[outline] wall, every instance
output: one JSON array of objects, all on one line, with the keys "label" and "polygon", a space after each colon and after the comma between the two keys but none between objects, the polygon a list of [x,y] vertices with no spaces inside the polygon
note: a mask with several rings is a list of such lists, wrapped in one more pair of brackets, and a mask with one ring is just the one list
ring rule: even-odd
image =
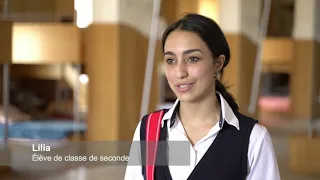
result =
[{"label": "wall", "polygon": [[[48,20],[50,21],[55,20],[59,20],[61,16],[69,16],[73,17],[74,15],[74,0],[9,0],[9,10],[10,16],[11,16],[18,20],[18,19],[22,20],[22,19],[26,20],[26,19],[35,21],[44,20]],[[0,8],[1,12],[3,11],[4,7],[3,1],[4,0],[0,1]]]},{"label": "wall", "polygon": [[[90,78],[89,85],[89,104],[88,125],[89,129],[87,135],[88,140],[130,140],[140,119],[140,112],[144,81],[145,67],[147,58],[150,29],[153,4],[149,2],[142,5],[143,0],[132,3],[132,1],[107,1],[101,0],[95,2],[94,7],[93,22],[88,28],[84,30],[84,54],[86,65],[86,70]],[[150,97],[150,104],[148,112],[153,111],[158,103],[158,98],[157,91],[158,87],[157,78],[157,67],[154,65],[153,78]],[[158,39],[163,32],[166,26],[166,22],[162,20],[159,23],[159,28]],[[158,49],[156,50],[155,63],[161,59]]]}]

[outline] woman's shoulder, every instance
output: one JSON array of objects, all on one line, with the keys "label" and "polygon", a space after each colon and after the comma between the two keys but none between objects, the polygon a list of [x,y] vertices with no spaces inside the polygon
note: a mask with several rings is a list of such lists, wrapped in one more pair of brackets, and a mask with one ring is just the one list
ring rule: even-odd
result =
[{"label": "woman's shoulder", "polygon": [[234,113],[237,118],[239,122],[239,124],[240,130],[249,131],[249,134],[254,127],[255,129],[255,126],[259,125],[259,121],[256,119],[252,117],[245,115],[242,113],[238,112],[234,112]]},{"label": "woman's shoulder", "polygon": [[[261,160],[262,162],[264,161],[265,162],[269,160],[263,160],[266,158],[271,158],[276,159],[273,146],[272,137],[269,132],[267,128],[263,125],[256,123],[252,130],[249,140],[249,142],[248,157],[250,162]],[[260,154],[264,154],[260,158],[259,156]],[[264,155],[266,154],[270,154],[268,155]]]},{"label": "woman's shoulder", "polygon": [[[270,134],[267,128],[262,124],[260,124],[258,120],[249,116],[245,115],[241,113],[238,112],[234,114],[238,117],[240,127],[240,131],[242,127],[242,131],[247,134],[248,137],[249,135],[249,152],[255,154],[253,151],[262,147],[267,148],[273,147],[272,143],[272,139]],[[261,147],[256,147],[259,146]]]},{"label": "woman's shoulder", "polygon": [[251,134],[250,139],[255,140],[259,138],[262,139],[269,137],[270,135],[266,127],[260,124],[256,123],[252,130]]},{"label": "woman's shoulder", "polygon": [[241,113],[236,113],[236,115],[238,118],[240,126],[240,130],[242,126],[243,127],[247,128],[250,132],[250,144],[254,144],[258,143],[258,144],[266,140],[270,142],[271,138],[270,134],[268,130],[263,124],[259,123],[259,120],[249,116],[245,115]]},{"label": "woman's shoulder", "polygon": [[267,136],[269,136],[269,133],[266,127],[263,125],[259,123],[259,120],[249,116],[243,114],[239,112],[235,113],[239,121],[240,127],[241,130],[241,127],[246,128],[251,128],[250,139],[254,140],[258,138],[264,138]]},{"label": "woman's shoulder", "polygon": [[144,131],[145,130],[147,121],[150,120],[154,121],[157,120],[161,121],[164,116],[168,111],[170,109],[158,109],[160,110],[153,111],[144,115],[140,120],[137,125],[136,127],[136,131],[142,131],[140,130]]},{"label": "woman's shoulder", "polygon": [[245,122],[249,122],[258,123],[260,122],[256,119],[250,116],[244,114],[238,111],[236,112],[234,112],[234,113],[238,119],[240,121]]},{"label": "woman's shoulder", "polygon": [[144,123],[149,119],[153,119],[151,120],[158,119],[153,117],[157,117],[162,119],[165,114],[170,110],[166,108],[162,109],[161,109],[153,111],[144,115],[141,119],[139,123]]}]

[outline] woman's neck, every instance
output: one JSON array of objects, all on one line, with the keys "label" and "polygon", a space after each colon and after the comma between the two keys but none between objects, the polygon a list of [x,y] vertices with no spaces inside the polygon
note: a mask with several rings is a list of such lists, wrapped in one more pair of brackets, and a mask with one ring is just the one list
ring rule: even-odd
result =
[{"label": "woman's neck", "polygon": [[180,102],[179,112],[179,116],[183,124],[193,125],[210,124],[215,124],[219,121],[220,113],[220,108],[219,101],[214,91],[213,93],[202,100],[194,102]]}]

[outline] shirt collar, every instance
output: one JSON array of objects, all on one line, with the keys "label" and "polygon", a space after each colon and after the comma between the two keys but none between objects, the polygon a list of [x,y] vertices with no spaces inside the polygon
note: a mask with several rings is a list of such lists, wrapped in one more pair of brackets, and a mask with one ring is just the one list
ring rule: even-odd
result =
[{"label": "shirt collar", "polygon": [[[238,119],[229,105],[222,95],[222,94],[217,91],[216,92],[219,99],[220,97],[221,111],[221,116],[219,124],[220,128],[222,128],[225,121],[229,124],[235,126],[238,130],[240,129],[239,125],[239,121]],[[164,116],[162,120],[162,127],[167,120],[170,120],[170,128],[174,125],[177,111],[179,104],[180,101],[177,99],[173,105],[167,112]]]}]

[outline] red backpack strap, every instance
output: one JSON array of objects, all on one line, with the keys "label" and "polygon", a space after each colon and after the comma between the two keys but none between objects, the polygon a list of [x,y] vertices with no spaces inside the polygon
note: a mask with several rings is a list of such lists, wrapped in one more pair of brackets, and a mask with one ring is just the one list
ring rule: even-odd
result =
[{"label": "red backpack strap", "polygon": [[146,172],[146,180],[154,180],[154,176],[155,166],[156,156],[158,147],[158,143],[160,136],[161,125],[163,114],[164,116],[164,110],[160,110],[149,115],[146,124]]}]

